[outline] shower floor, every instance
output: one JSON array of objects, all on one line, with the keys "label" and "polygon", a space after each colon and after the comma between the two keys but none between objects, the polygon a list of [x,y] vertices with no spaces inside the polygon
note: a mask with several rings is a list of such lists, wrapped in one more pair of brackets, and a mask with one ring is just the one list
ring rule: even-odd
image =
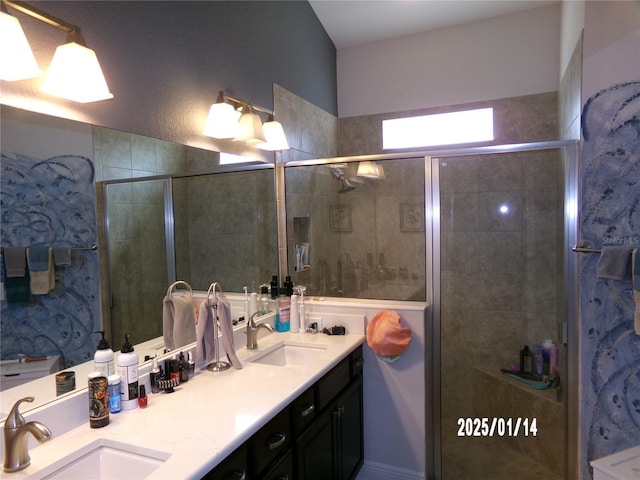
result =
[{"label": "shower floor", "polygon": [[546,467],[536,462],[519,451],[505,444],[500,438],[460,437],[455,435],[457,428],[455,420],[443,421],[442,462],[442,480],[455,480],[471,478],[481,480],[499,480],[508,479],[529,480],[538,480],[542,478],[546,480],[562,480],[562,476],[551,471]]}]

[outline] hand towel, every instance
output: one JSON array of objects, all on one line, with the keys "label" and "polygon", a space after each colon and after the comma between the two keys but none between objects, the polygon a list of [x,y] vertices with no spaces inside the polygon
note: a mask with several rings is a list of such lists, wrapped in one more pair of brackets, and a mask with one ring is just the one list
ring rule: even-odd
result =
[{"label": "hand towel", "polygon": [[[28,271],[26,268],[26,252],[24,247],[4,247],[2,253],[2,273],[4,282],[5,293],[5,297],[8,303],[27,303],[31,302],[30,282]],[[9,270],[14,275],[9,277]]]},{"label": "hand towel", "polygon": [[241,369],[242,365],[237,356],[235,350],[235,346],[233,338],[233,329],[230,304],[223,292],[216,293],[218,307],[217,309],[223,346],[229,360],[235,369]]},{"label": "hand towel", "polygon": [[389,363],[396,361],[406,350],[411,340],[412,334],[410,329],[404,325],[398,313],[392,310],[382,310],[376,314],[367,326],[367,341],[368,345],[379,358]]},{"label": "hand towel", "polygon": [[7,278],[26,277],[26,249],[23,247],[3,247],[4,265]]},{"label": "hand towel", "polygon": [[165,347],[170,350],[174,350],[196,341],[196,335],[195,314],[191,294],[173,294],[169,291],[163,302],[163,335]]},{"label": "hand towel", "polygon": [[217,314],[220,329],[219,334],[222,338],[222,348],[226,354],[229,361],[236,369],[241,369],[242,365],[237,356],[235,350],[235,345],[233,339],[233,331],[230,304],[223,292],[214,293],[214,294],[202,302],[199,312],[199,319],[197,329],[196,356],[196,365],[199,367],[205,366],[213,362],[216,358],[215,345],[216,347],[216,340],[214,336],[214,322]]},{"label": "hand towel", "polygon": [[53,252],[54,262],[55,266],[60,267],[65,267],[71,265],[71,248],[55,247],[57,248],[53,248]]},{"label": "hand towel", "polygon": [[31,293],[35,295],[46,295],[55,287],[55,275],[52,266],[52,253],[51,248],[47,247],[35,246],[27,248],[27,259],[29,268]]},{"label": "hand towel", "polygon": [[640,249],[635,248],[632,252],[632,262],[633,284],[633,297],[635,302],[634,323],[634,328],[637,335],[640,335]]},{"label": "hand towel", "polygon": [[604,247],[601,252],[597,267],[597,278],[602,279],[606,279],[632,283],[631,270],[631,249],[620,247]]},{"label": "hand towel", "polygon": [[196,348],[195,363],[198,368],[204,367],[215,360],[215,344],[213,320],[214,316],[210,308],[206,299],[202,301],[199,309],[197,326],[196,331]]}]

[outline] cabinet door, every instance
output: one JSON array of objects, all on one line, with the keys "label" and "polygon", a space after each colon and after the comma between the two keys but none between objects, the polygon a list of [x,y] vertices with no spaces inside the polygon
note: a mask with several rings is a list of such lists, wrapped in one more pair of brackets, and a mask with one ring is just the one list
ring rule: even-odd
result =
[{"label": "cabinet door", "polygon": [[334,437],[336,418],[333,408],[329,408],[317,417],[315,422],[301,435],[296,443],[296,465],[297,479],[304,480],[335,480],[337,474],[336,451]]},{"label": "cabinet door", "polygon": [[247,451],[244,445],[242,445],[221,463],[206,475],[203,478],[203,480],[243,480],[247,478]]},{"label": "cabinet door", "polygon": [[338,431],[339,459],[339,480],[350,480],[355,478],[363,463],[363,398],[362,375],[359,375],[353,382],[338,398],[336,402],[336,407],[339,417],[337,424]]},{"label": "cabinet door", "polygon": [[263,477],[263,480],[294,480],[292,454],[289,450],[286,455]]}]

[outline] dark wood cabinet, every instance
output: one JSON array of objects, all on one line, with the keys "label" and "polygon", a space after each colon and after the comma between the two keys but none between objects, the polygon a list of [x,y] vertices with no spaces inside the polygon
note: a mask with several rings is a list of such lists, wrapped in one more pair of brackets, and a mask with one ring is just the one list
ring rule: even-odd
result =
[{"label": "dark wood cabinet", "polygon": [[359,347],[271,420],[206,476],[206,480],[235,480],[239,479],[282,480],[354,480],[362,465],[364,456],[363,420],[362,347]]}]

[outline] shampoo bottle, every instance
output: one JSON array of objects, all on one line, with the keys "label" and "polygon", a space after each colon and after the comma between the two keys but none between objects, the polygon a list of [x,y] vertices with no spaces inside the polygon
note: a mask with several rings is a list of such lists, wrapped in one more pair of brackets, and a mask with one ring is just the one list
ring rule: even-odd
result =
[{"label": "shampoo bottle", "polygon": [[106,377],[115,374],[115,370],[114,353],[104,335],[104,331],[97,332],[95,333],[100,333],[102,337],[97,347],[97,350],[94,356],[95,371],[99,372]]},{"label": "shampoo bottle", "polygon": [[125,341],[122,347],[118,360],[119,372],[121,380],[121,393],[122,391],[121,406],[122,410],[130,410],[138,407],[138,367],[139,361],[138,357],[129,341],[129,335],[125,333]]}]

